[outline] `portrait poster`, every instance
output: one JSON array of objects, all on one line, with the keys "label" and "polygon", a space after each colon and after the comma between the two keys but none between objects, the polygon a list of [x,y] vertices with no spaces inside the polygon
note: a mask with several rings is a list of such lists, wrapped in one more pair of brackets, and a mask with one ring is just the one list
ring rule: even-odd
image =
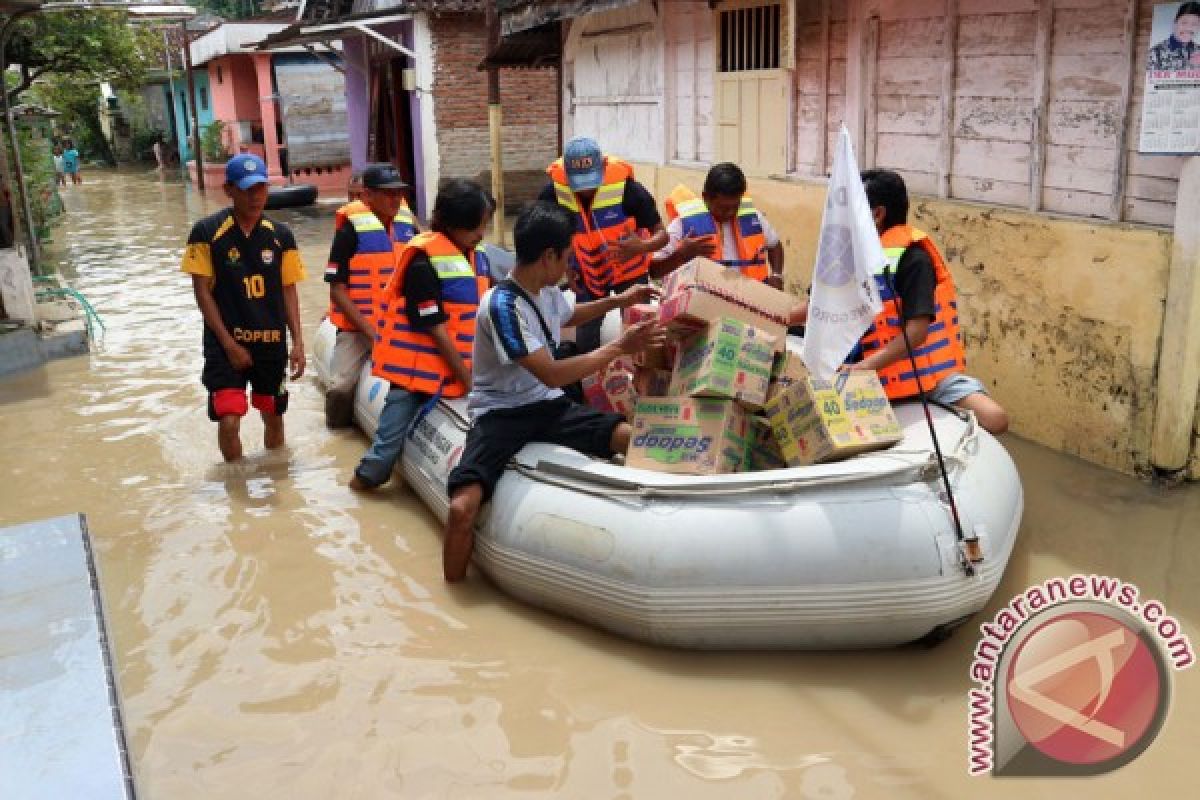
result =
[{"label": "portrait poster", "polygon": [[1155,4],[1150,43],[1145,62],[1145,90],[1138,152],[1148,154],[1200,154],[1200,1]]}]

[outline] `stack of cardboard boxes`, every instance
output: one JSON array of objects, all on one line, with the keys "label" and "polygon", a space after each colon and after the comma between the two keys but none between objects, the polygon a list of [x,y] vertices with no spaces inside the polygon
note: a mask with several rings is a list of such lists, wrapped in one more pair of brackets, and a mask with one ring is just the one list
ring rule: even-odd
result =
[{"label": "stack of cardboard boxes", "polygon": [[647,354],[636,362],[622,358],[602,374],[584,383],[592,404],[631,416],[633,433],[625,461],[628,466],[673,473],[700,475],[762,470],[818,463],[888,446],[902,438],[901,430],[874,372],[841,373],[831,382],[811,378],[798,357],[787,349],[785,320],[795,301],[789,295],[701,257],[668,276],[661,305],[628,308],[624,321],[628,325],[656,315],[672,334],[664,351]]}]

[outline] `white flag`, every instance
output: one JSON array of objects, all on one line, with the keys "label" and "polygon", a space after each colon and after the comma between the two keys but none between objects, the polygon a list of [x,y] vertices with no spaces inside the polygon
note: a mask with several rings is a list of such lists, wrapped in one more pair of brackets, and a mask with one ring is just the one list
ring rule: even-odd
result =
[{"label": "white flag", "polygon": [[843,126],[840,133],[829,184],[812,283],[811,297],[801,358],[815,378],[828,379],[837,371],[882,307],[873,275],[886,261],[852,149],[847,128]]}]

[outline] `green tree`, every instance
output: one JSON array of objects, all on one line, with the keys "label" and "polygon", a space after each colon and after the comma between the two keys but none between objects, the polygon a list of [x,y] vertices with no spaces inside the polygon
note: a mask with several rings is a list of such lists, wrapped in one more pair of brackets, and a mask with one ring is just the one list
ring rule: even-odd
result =
[{"label": "green tree", "polygon": [[35,14],[19,22],[7,49],[3,70],[18,66],[20,80],[9,89],[9,102],[15,105],[20,95],[40,79],[52,76],[69,77],[78,82],[91,83],[107,81],[120,88],[134,88],[142,83],[147,67],[156,62],[161,47],[152,31],[127,24],[125,12],[94,10]]}]

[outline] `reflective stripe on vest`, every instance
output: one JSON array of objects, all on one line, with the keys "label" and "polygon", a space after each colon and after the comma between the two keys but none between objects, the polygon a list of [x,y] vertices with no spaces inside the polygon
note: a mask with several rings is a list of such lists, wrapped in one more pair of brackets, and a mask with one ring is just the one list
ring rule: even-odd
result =
[{"label": "reflective stripe on vest", "polygon": [[[909,247],[919,246],[929,255],[935,269],[934,317],[925,340],[914,352],[917,368],[915,372],[907,354],[877,372],[888,397],[893,400],[917,397],[920,389],[930,392],[945,378],[964,371],[966,366],[959,323],[957,295],[952,277],[940,253],[924,232],[906,225],[892,227],[882,235],[882,244],[893,279],[900,259]],[[900,335],[901,315],[898,301],[884,277],[884,267],[880,266],[875,275],[876,286],[883,301],[883,307],[860,342],[864,356],[878,350]]]},{"label": "reflective stripe on vest", "polygon": [[633,179],[633,168],[616,157],[606,156],[604,173],[601,186],[597,189],[589,211],[583,210],[575,194],[570,188],[562,159],[556,161],[546,169],[553,183],[558,203],[573,214],[577,230],[573,238],[573,249],[583,283],[595,296],[605,296],[611,287],[637,279],[646,274],[650,261],[650,254],[642,254],[624,262],[617,261],[614,253],[610,256],[609,246],[629,235],[637,235],[637,221],[626,215],[623,204],[626,182]]},{"label": "reflective stripe on vest", "polygon": [[[394,220],[390,239],[382,223],[365,204],[356,201],[341,208],[338,213],[348,210],[341,224],[348,222],[354,227],[357,237],[357,249],[349,264],[349,276],[346,286],[347,293],[363,317],[372,321],[377,314],[380,297],[395,268],[396,260],[404,246],[415,234],[414,219],[407,206],[403,206]],[[358,330],[355,324],[331,303],[328,314],[330,320],[339,330],[350,331]]]},{"label": "reflective stripe on vest", "polygon": [[724,258],[724,244],[722,240],[722,226],[718,225],[703,200],[686,187],[681,185],[673,190],[667,202],[669,218],[674,215],[681,219],[683,236],[712,238],[715,249],[716,260],[727,267],[739,269],[746,276],[758,281],[765,281],[769,273],[766,255],[766,241],[757,210],[750,197],[742,195],[736,219],[732,225],[738,257],[732,260]]},{"label": "reflective stripe on vest", "polygon": [[476,275],[475,252],[470,262],[444,234],[432,232],[416,235],[401,252],[395,272],[383,293],[387,303],[381,306],[381,323],[372,354],[372,374],[410,391],[433,395],[439,393],[447,397],[461,397],[465,390],[441,355],[432,336],[410,325],[403,296],[404,275],[416,253],[423,253],[429,258],[439,278],[439,301],[448,318],[445,324],[446,330],[464,364],[470,369],[478,301],[487,285],[487,278]]}]

